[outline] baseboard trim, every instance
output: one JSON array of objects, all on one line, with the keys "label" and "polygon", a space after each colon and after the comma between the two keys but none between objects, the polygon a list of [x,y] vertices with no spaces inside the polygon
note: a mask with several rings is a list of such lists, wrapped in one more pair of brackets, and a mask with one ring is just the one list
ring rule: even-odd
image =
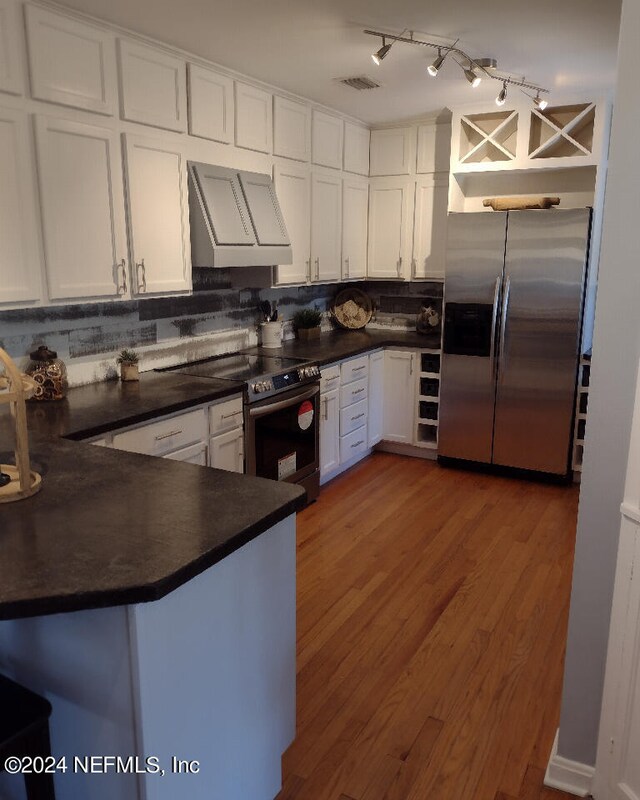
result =
[{"label": "baseboard trim", "polygon": [[545,775],[544,786],[564,791],[579,797],[586,797],[590,792],[595,771],[594,767],[559,756],[557,752],[558,742],[558,732],[557,730]]}]

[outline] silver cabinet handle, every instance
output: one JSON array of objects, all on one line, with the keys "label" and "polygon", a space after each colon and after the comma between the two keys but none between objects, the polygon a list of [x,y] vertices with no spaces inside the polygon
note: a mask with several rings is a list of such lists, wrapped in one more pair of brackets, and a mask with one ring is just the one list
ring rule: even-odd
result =
[{"label": "silver cabinet handle", "polygon": [[349,257],[345,257],[345,264],[346,268],[345,273],[345,278],[349,278],[350,266],[350,261]]},{"label": "silver cabinet handle", "polygon": [[357,372],[363,370],[364,368],[365,370],[367,365],[362,365],[358,367],[353,369],[352,372]]},{"label": "silver cabinet handle", "polygon": [[414,358],[413,353],[410,357],[410,376],[414,375],[413,374],[413,366]]},{"label": "silver cabinet handle", "polygon": [[365,391],[365,388],[359,388],[359,389],[352,391],[352,395],[356,395],[361,393]]},{"label": "silver cabinet handle", "polygon": [[359,440],[351,445],[351,448],[354,448],[364,444],[364,440]]},{"label": "silver cabinet handle", "polygon": [[397,263],[397,267],[398,277],[402,277],[402,257],[403,256],[399,255]]},{"label": "silver cabinet handle", "polygon": [[183,433],[184,432],[180,429],[178,430],[174,430],[169,432],[165,434],[155,436],[155,440],[158,441],[164,440]]},{"label": "silver cabinet handle", "polygon": [[146,282],[146,270],[144,258],[140,260],[142,261],[136,263],[136,271],[138,283],[138,292],[146,292],[147,285]]},{"label": "silver cabinet handle", "polygon": [[305,263],[307,271],[307,276],[308,280],[311,280],[311,260],[310,258],[305,261]]},{"label": "silver cabinet handle", "polygon": [[324,398],[324,420],[328,422],[328,398]]},{"label": "silver cabinet handle", "polygon": [[123,294],[124,296],[127,292],[127,283],[126,266],[126,262],[124,258],[119,263],[118,267],[122,269],[122,284],[118,286],[118,295]]},{"label": "silver cabinet handle", "polygon": [[242,410],[241,410],[227,414],[223,414],[221,415],[221,419],[225,419],[234,417],[243,414]]},{"label": "silver cabinet handle", "polygon": [[355,421],[365,416],[365,413],[363,412],[351,418],[351,421]]},{"label": "silver cabinet handle", "polygon": [[320,280],[320,258],[316,257],[315,261],[316,273],[316,280]]},{"label": "silver cabinet handle", "polygon": [[411,275],[414,279],[415,278],[417,273],[417,260],[413,257],[411,263]]}]

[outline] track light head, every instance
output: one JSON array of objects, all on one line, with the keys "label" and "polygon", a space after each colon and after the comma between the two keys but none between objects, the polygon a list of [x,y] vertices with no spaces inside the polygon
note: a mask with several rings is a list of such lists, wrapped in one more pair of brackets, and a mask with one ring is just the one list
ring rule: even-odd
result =
[{"label": "track light head", "polygon": [[507,85],[505,81],[501,90],[496,98],[496,105],[501,106],[505,104],[507,96]]},{"label": "track light head", "polygon": [[534,104],[537,110],[544,111],[548,105],[548,101],[540,97],[539,92],[538,92],[534,100]]},{"label": "track light head", "polygon": [[447,54],[442,54],[441,48],[438,48],[438,56],[433,63],[428,66],[427,69],[428,74],[432,77],[436,77],[445,59]]},{"label": "track light head", "polygon": [[371,56],[373,61],[378,66],[386,56],[391,48],[392,44],[393,43],[387,44],[385,37],[382,38],[383,43],[381,47]]},{"label": "track light head", "polygon": [[470,62],[468,67],[463,68],[463,72],[469,83],[471,84],[472,88],[476,88],[481,82],[481,78],[475,71],[471,62]]}]

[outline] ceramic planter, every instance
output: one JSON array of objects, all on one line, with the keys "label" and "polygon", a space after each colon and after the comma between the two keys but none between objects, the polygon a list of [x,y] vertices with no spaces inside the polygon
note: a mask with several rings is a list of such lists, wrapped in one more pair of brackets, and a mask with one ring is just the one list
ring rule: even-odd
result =
[{"label": "ceramic planter", "polygon": [[316,327],[312,328],[297,328],[297,336],[299,340],[306,341],[320,338],[321,331],[321,327]]},{"label": "ceramic planter", "polygon": [[121,379],[123,382],[134,381],[139,381],[139,364],[134,364],[123,363],[120,365],[121,371]]}]

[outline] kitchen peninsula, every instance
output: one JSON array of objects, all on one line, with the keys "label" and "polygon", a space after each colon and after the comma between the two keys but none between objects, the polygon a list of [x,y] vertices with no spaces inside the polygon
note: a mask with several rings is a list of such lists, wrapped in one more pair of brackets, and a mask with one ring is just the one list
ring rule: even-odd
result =
[{"label": "kitchen peninsula", "polygon": [[[103,448],[59,437],[84,438],[95,433],[219,399],[239,388],[196,379],[148,374],[134,388],[113,382],[74,389],[59,405],[30,405],[32,460],[43,476],[43,488],[36,497],[0,510],[0,670],[52,700],[52,749],[57,757],[121,755],[141,758],[156,756],[167,774],[82,774],[71,770],[56,775],[57,798],[89,797],[93,800],[168,800],[176,797],[273,798],[280,788],[280,757],[295,735],[295,512],[304,505],[304,491],[294,486],[168,460]],[[23,798],[19,777],[3,775],[0,790],[3,798]],[[200,764],[198,774],[171,774],[171,757]],[[0,418],[0,452],[13,444]]]}]

